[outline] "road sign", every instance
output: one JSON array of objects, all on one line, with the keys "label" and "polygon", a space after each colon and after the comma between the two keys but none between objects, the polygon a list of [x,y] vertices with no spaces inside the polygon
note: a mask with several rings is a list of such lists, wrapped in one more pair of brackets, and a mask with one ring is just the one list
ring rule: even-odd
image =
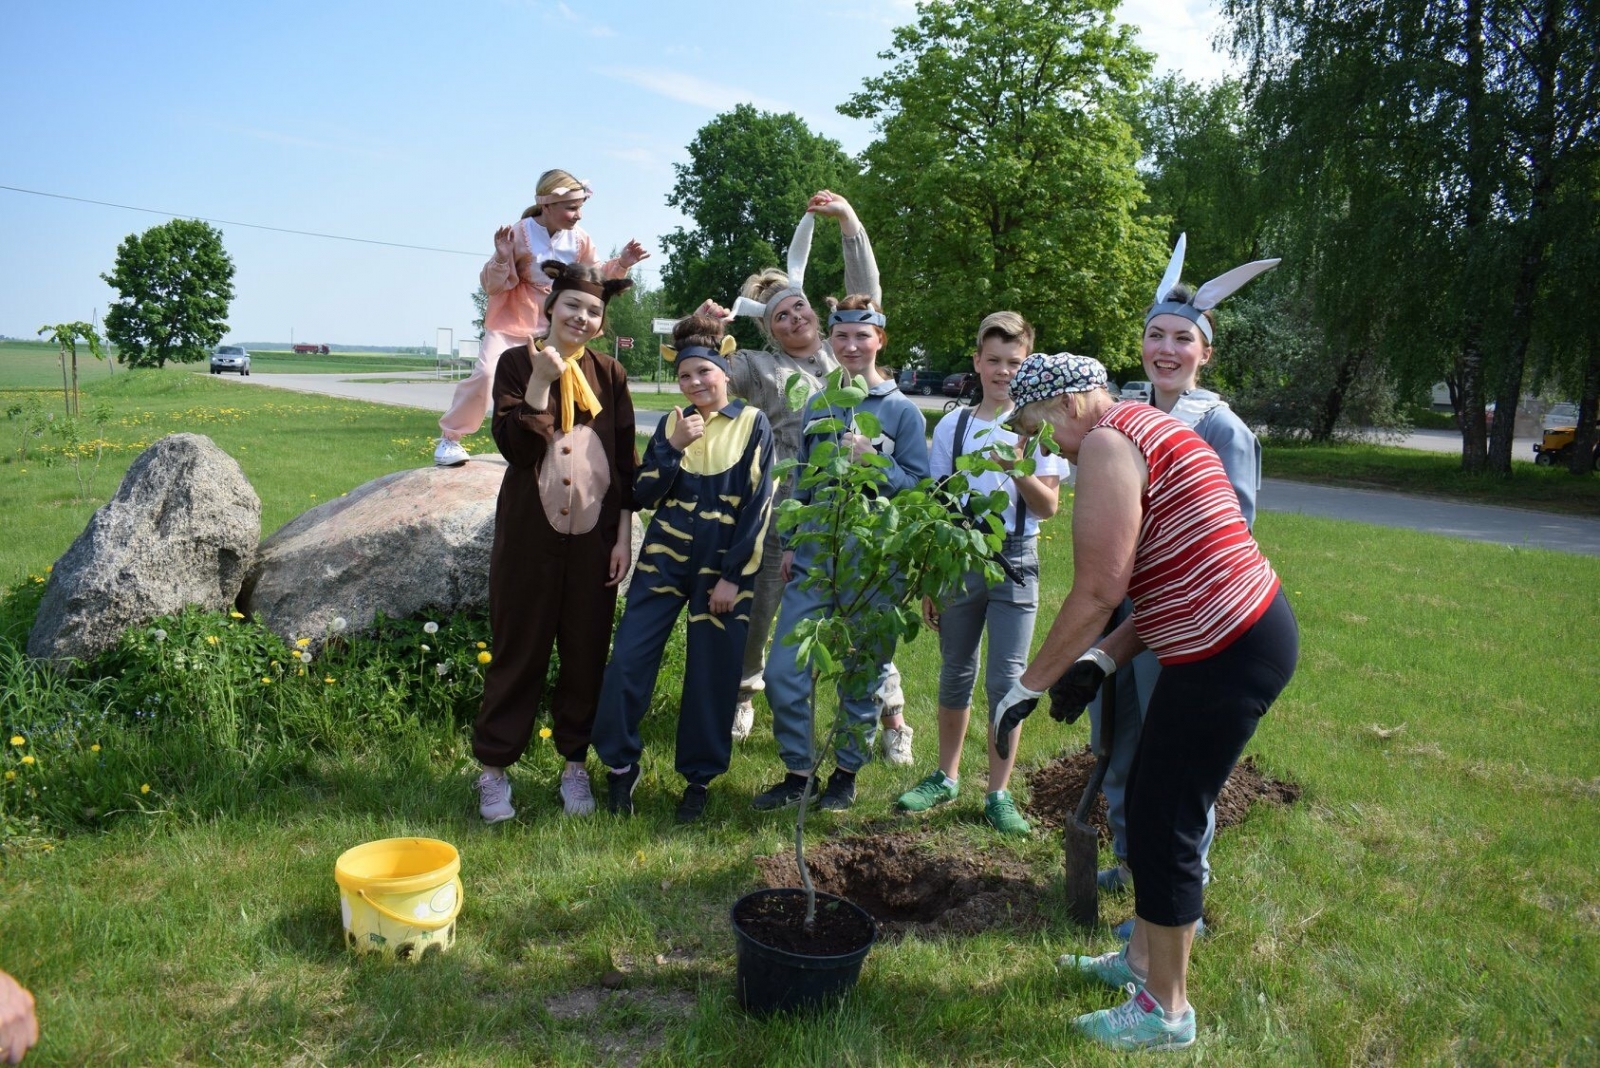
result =
[{"label": "road sign", "polygon": [[631,350],[634,346],[634,340],[632,337],[618,336],[616,343],[617,350]]},{"label": "road sign", "polygon": [[671,335],[676,321],[675,319],[665,318],[654,318],[652,321],[652,333],[660,335]]}]

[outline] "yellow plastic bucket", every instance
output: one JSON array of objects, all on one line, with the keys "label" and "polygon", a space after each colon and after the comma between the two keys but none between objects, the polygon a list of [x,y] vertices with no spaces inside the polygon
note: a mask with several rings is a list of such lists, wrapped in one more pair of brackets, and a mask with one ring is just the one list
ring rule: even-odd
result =
[{"label": "yellow plastic bucket", "polygon": [[347,850],[337,859],[334,875],[340,890],[340,904],[347,945],[357,952],[379,952],[404,960],[419,960],[429,949],[447,950],[455,940],[455,921],[462,906],[463,890],[459,877],[460,857],[454,846],[442,841],[424,838],[393,838],[366,843]]}]

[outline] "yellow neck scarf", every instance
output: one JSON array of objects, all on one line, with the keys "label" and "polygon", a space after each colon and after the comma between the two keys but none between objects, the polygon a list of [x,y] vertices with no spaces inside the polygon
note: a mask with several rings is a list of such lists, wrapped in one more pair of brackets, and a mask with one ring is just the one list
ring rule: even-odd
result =
[{"label": "yellow neck scarf", "polygon": [[580,407],[594,417],[604,409],[577,364],[584,353],[584,347],[580,346],[575,352],[564,357],[565,365],[559,382],[562,403],[561,418],[561,428],[564,433],[570,432],[574,426],[575,406]]}]

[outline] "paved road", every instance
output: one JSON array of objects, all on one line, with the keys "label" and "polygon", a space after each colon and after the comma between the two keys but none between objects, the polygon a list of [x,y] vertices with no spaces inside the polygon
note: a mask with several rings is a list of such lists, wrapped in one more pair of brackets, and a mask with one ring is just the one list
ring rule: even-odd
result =
[{"label": "paved road", "polygon": [[[1465,504],[1386,492],[1340,488],[1266,479],[1260,501],[1262,509],[1358,521],[1489,542],[1600,556],[1600,520],[1493,506]],[[255,374],[226,380],[252,386],[269,387],[443,412],[448,407],[457,383],[425,376],[277,374]],[[1459,436],[1449,431],[1417,431],[1397,444],[1434,451],[1459,451]],[[641,409],[636,418],[642,432],[651,432],[662,415]],[[914,398],[924,407],[942,408],[943,398]],[[1518,440],[1515,455],[1531,455],[1530,442]],[[655,393],[653,385],[635,385],[634,392]]]}]

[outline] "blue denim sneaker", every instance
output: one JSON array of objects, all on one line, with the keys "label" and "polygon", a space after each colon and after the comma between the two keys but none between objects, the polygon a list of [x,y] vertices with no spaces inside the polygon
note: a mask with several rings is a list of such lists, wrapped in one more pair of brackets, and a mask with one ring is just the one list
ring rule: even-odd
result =
[{"label": "blue denim sneaker", "polygon": [[1192,1006],[1181,1014],[1170,1017],[1147,991],[1130,983],[1126,988],[1131,998],[1120,1006],[1083,1015],[1075,1019],[1074,1027],[1091,1040],[1118,1051],[1167,1051],[1187,1048],[1195,1042],[1195,1019]]},{"label": "blue denim sneaker", "polygon": [[1131,984],[1136,986],[1142,983],[1142,979],[1134,974],[1127,962],[1127,946],[1120,950],[1097,956],[1085,956],[1070,954],[1063,955],[1056,960],[1058,968],[1090,977],[1114,989],[1122,989]]}]

